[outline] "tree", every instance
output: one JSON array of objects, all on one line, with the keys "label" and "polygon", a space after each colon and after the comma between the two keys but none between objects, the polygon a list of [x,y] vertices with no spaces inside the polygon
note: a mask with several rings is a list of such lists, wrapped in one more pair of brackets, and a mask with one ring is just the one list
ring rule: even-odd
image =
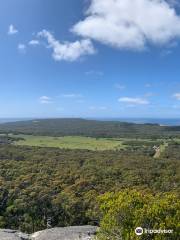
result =
[{"label": "tree", "polygon": [[[164,239],[173,240],[178,239],[178,227],[178,223],[180,223],[180,202],[177,195],[172,193],[163,193],[154,195],[150,193],[142,192],[135,190],[130,190],[129,189],[116,193],[107,193],[100,197],[101,210],[102,214],[101,226],[101,230],[99,234],[98,239],[109,240],[128,240],[143,239],[141,240],[149,239],[160,240]],[[160,230],[159,229],[166,230],[170,229],[174,230],[172,234],[144,234],[140,236],[136,236],[135,230],[137,227],[141,227],[144,229]]]}]

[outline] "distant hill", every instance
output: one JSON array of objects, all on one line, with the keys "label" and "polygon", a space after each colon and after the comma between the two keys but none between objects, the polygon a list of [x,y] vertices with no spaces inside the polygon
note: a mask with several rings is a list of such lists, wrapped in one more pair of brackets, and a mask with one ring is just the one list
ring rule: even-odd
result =
[{"label": "distant hill", "polygon": [[18,133],[25,134],[39,135],[56,136],[66,136],[70,135],[73,136],[77,135],[81,136],[100,137],[138,137],[159,136],[163,136],[180,135],[180,127],[176,126],[176,127],[161,126],[157,124],[138,124],[130,123],[115,121],[105,121],[89,120],[74,118],[62,118],[60,119],[42,119],[4,123],[0,124],[0,133],[9,133],[20,134]]}]

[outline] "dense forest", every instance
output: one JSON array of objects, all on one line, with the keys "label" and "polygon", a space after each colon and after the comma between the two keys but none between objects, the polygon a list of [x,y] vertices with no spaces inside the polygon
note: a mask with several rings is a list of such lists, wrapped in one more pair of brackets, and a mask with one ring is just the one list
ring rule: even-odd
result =
[{"label": "dense forest", "polygon": [[71,119],[41,119],[15,122],[0,124],[0,132],[8,132],[17,133],[38,135],[57,136],[79,136],[102,137],[128,137],[132,138],[132,136],[144,138],[145,137],[153,137],[162,136],[167,137],[171,136],[180,135],[180,127],[176,126],[172,127],[165,126],[161,126],[157,124],[138,124],[130,123],[115,121],[99,121],[95,120],[75,119]]},{"label": "dense forest", "polygon": [[[91,224],[101,226],[97,239],[104,240],[128,239],[132,240],[137,239],[134,230],[138,226],[155,229],[173,229],[173,235],[143,235],[141,239],[178,239],[178,227],[180,206],[179,197],[180,169],[180,145],[175,131],[175,136],[163,133],[159,139],[160,130],[155,135],[155,129],[161,129],[159,125],[141,125],[116,123],[93,122],[90,127],[88,120],[72,120],[68,122],[64,120],[51,120],[42,120],[42,127],[36,127],[41,123],[31,122],[2,124],[0,128],[4,135],[0,135],[0,228],[20,229],[21,231],[30,233],[46,228],[49,220],[52,227],[59,226],[82,225]],[[125,148],[112,150],[94,151],[83,149],[62,149],[50,147],[16,146],[13,141],[22,140],[7,134],[11,132],[35,134],[66,135],[77,134],[98,136],[104,134],[110,136],[131,134],[131,138],[124,139]],[[68,128],[66,124],[73,122],[86,122],[77,128]],[[143,128],[150,132],[151,140],[144,140]],[[160,154],[155,158],[156,151],[153,146],[162,146]],[[136,132],[140,139],[134,141],[134,135],[132,131]],[[62,126],[58,128],[56,123],[63,122]]]}]

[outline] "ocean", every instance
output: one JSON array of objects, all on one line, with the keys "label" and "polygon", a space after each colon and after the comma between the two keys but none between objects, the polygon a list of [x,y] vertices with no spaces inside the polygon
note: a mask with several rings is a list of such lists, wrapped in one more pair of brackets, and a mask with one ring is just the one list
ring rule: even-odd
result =
[{"label": "ocean", "polygon": [[128,122],[131,123],[143,124],[147,123],[152,124],[157,124],[167,126],[180,126],[180,118],[97,118],[99,119],[94,118],[94,120],[112,121]]}]

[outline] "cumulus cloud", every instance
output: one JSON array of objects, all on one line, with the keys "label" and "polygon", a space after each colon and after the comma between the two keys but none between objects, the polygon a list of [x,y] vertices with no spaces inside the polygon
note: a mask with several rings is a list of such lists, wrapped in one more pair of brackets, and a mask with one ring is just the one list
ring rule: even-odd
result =
[{"label": "cumulus cloud", "polygon": [[89,39],[84,39],[79,41],[71,42],[67,42],[61,43],[60,41],[56,40],[52,33],[46,30],[44,30],[38,33],[39,38],[40,37],[46,39],[48,43],[48,47],[52,49],[53,51],[52,56],[54,60],[59,61],[63,60],[70,61],[74,61],[85,55],[90,55],[95,53],[95,50],[92,43]]},{"label": "cumulus cloud", "polygon": [[180,93],[175,93],[173,96],[178,100],[180,100]]},{"label": "cumulus cloud", "polygon": [[80,94],[76,94],[72,93],[74,94],[62,94],[61,96],[64,98],[80,98],[84,97]]},{"label": "cumulus cloud", "polygon": [[136,105],[145,105],[149,104],[149,101],[145,99],[141,98],[135,98],[127,97],[123,97],[118,99],[119,102],[131,104]]},{"label": "cumulus cloud", "polygon": [[144,49],[148,44],[161,45],[170,42],[172,39],[180,37],[180,17],[177,13],[174,4],[171,3],[175,1],[155,0],[107,0],[109,1],[101,0],[91,0],[91,4],[86,13],[85,19],[77,23],[72,29],[73,32],[81,36],[92,39],[111,46],[119,48],[136,49]]},{"label": "cumulus cloud", "polygon": [[40,44],[38,40],[31,40],[30,42],[29,40],[29,45],[35,46]]},{"label": "cumulus cloud", "polygon": [[21,43],[19,44],[18,45],[18,50],[23,53],[27,52],[26,51],[26,45]]},{"label": "cumulus cloud", "polygon": [[47,104],[52,103],[52,99],[50,97],[46,96],[41,96],[39,99],[40,103],[43,104]]},{"label": "cumulus cloud", "polygon": [[9,27],[8,32],[9,35],[13,35],[18,33],[18,30],[14,27],[15,26],[11,24]]}]

